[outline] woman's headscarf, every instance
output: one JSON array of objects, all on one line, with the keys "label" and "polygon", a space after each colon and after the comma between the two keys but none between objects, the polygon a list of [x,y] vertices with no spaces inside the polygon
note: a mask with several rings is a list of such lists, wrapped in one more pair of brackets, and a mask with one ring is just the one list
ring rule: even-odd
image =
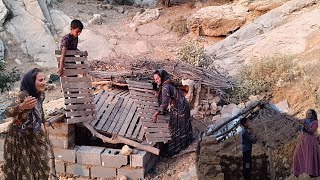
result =
[{"label": "woman's headscarf", "polygon": [[[313,121],[317,121],[318,120],[317,118],[317,114],[315,110],[313,109],[309,109],[306,113],[306,119],[304,121],[304,125],[308,127],[310,126]],[[308,133],[308,131],[304,126],[302,129],[303,132]],[[311,113],[311,117],[308,117],[308,114]]]},{"label": "woman's headscarf", "polygon": [[38,98],[40,94],[36,91],[35,83],[36,77],[39,72],[41,72],[43,71],[37,68],[34,68],[26,73],[23,78],[21,83],[20,90],[21,91],[25,91],[31,96]]},{"label": "woman's headscarf", "polygon": [[161,83],[158,90],[158,104],[161,105],[162,101],[162,90],[163,84],[170,84],[175,87],[177,87],[177,84],[173,81],[172,81],[170,76],[166,71],[162,69],[159,69],[155,71],[154,74],[158,74],[159,75],[161,79]]},{"label": "woman's headscarf", "polygon": [[[43,71],[37,68],[34,68],[26,73],[23,78],[21,83],[20,90],[22,91],[26,91],[28,94],[29,95],[39,99],[41,93],[37,93],[35,85],[36,77],[39,72],[41,72]],[[31,122],[33,127],[33,132],[37,132],[40,130],[41,126],[41,114],[39,110],[36,107],[30,110],[28,118],[26,122],[22,124],[22,126],[21,131],[24,132]]]}]

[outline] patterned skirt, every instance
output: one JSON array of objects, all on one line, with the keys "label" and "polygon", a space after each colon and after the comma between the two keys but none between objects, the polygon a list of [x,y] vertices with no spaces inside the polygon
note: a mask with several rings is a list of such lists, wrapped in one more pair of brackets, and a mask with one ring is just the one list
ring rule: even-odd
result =
[{"label": "patterned skirt", "polygon": [[41,129],[38,133],[33,133],[31,129],[29,129],[23,133],[19,133],[19,131],[13,123],[9,128],[6,136],[4,148],[4,159],[3,170],[5,179],[12,180],[47,180],[49,176],[50,171],[48,153],[47,155],[48,150],[47,141],[44,133]]},{"label": "patterned skirt", "polygon": [[185,108],[179,111],[174,111],[170,112],[170,121],[169,126],[171,137],[172,140],[169,141],[167,146],[168,146],[167,152],[169,156],[171,156],[175,154],[177,154],[182,150],[186,148],[191,144],[192,140],[192,131],[191,120],[190,111],[188,106],[185,106]]}]

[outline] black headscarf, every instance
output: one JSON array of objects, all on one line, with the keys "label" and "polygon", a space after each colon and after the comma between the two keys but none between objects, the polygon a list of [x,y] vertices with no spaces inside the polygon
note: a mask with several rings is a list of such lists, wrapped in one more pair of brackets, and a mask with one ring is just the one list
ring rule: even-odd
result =
[{"label": "black headscarf", "polygon": [[[41,72],[43,71],[37,68],[34,68],[26,73],[23,78],[21,83],[20,90],[28,93],[28,95],[32,96],[38,99],[39,100],[41,93],[37,93],[35,85],[36,77],[39,72]],[[24,132],[29,125],[32,122],[33,132],[37,132],[40,130],[41,126],[41,115],[38,109],[34,108],[32,109],[31,109],[29,113],[28,120],[24,123],[22,125],[21,132]]]},{"label": "black headscarf", "polygon": [[37,98],[39,97],[40,93],[37,93],[35,86],[35,82],[37,74],[40,72],[42,72],[43,71],[37,68],[34,68],[26,73],[23,78],[21,83],[20,90],[21,91],[26,91],[29,95],[34,97]]},{"label": "black headscarf", "polygon": [[161,84],[159,85],[158,92],[158,104],[161,105],[162,101],[162,88],[163,84],[170,84],[175,87],[177,87],[177,84],[173,81],[172,81],[170,76],[166,71],[162,69],[159,69],[155,71],[154,74],[158,74],[160,76],[161,80]]}]

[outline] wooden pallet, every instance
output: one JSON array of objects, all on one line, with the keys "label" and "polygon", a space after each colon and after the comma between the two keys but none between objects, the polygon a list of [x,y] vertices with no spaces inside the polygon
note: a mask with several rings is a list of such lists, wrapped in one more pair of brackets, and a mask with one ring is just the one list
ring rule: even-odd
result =
[{"label": "wooden pallet", "polygon": [[101,91],[96,94],[94,98],[94,102],[96,105],[97,114],[96,117],[90,124],[98,131],[110,134],[116,134],[132,139],[139,141],[142,141],[144,136],[144,132],[140,121],[140,117],[137,111],[137,107],[134,102],[131,98],[128,90],[115,89],[110,92],[106,91]]},{"label": "wooden pallet", "polygon": [[142,126],[145,133],[146,140],[149,142],[166,142],[171,139],[171,135],[166,120],[167,117],[159,115],[157,123],[152,123],[152,116],[155,112],[159,110],[159,106],[156,97],[154,93],[153,86],[151,83],[128,80],[127,81],[129,87],[130,95],[134,102],[137,107],[137,111],[140,117]]},{"label": "wooden pallet", "polygon": [[[63,91],[65,99],[66,120],[68,124],[84,122],[91,122],[95,117],[95,105],[93,101],[94,100],[93,96],[91,79],[85,76],[89,72],[89,68],[86,62],[88,57],[79,57],[85,55],[85,52],[79,51],[67,51],[65,55],[71,55],[74,57],[65,57],[65,63],[63,71],[63,75],[61,78],[61,84]],[[60,60],[61,51],[57,50],[56,49],[55,53],[58,63]]]}]

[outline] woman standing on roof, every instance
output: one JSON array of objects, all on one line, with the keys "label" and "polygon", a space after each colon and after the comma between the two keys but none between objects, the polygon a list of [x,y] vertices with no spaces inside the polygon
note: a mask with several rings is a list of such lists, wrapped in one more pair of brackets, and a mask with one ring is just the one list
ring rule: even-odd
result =
[{"label": "woman standing on roof", "polygon": [[187,101],[178,87],[175,82],[171,81],[168,73],[164,70],[156,70],[154,73],[154,79],[158,86],[158,102],[160,106],[160,110],[153,115],[153,122],[157,122],[157,117],[159,114],[162,115],[169,113],[170,114],[169,127],[172,140],[169,141],[167,145],[167,155],[171,156],[178,153],[182,150],[189,146],[192,141],[192,129],[191,122],[190,109]]},{"label": "woman standing on roof", "polygon": [[320,176],[320,150],[315,133],[318,127],[318,123],[317,114],[315,110],[311,109],[309,109],[306,114],[306,118],[304,121],[302,131],[299,138],[299,142],[297,144],[295,148],[293,160],[293,166],[292,170],[294,175],[298,176],[303,173],[305,173],[312,177]]},{"label": "woman standing on roof", "polygon": [[18,96],[6,110],[5,112],[7,116],[14,118],[14,122],[9,127],[6,137],[4,147],[4,163],[3,165],[4,179],[11,180],[43,180],[48,179],[50,170],[48,163],[48,153],[47,139],[41,126],[44,121],[44,114],[42,106],[44,98],[44,93],[46,82],[44,73],[40,69],[36,68],[31,70],[23,77],[20,89],[21,91]]}]

